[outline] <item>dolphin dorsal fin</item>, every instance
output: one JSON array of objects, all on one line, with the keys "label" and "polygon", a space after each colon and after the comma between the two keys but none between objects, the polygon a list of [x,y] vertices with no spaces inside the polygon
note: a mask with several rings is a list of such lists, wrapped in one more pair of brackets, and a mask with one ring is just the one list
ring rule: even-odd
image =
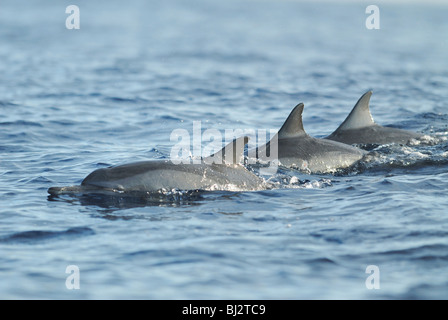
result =
[{"label": "dolphin dorsal fin", "polygon": [[243,136],[233,140],[222,149],[214,154],[208,157],[204,158],[204,162],[208,164],[213,164],[211,163],[219,164],[234,165],[238,165],[244,154],[245,145],[249,142],[249,137]]},{"label": "dolphin dorsal fin", "polygon": [[282,126],[278,133],[278,137],[283,138],[302,135],[306,134],[303,127],[302,117],[302,113],[304,108],[304,103],[299,103],[292,111]]},{"label": "dolphin dorsal fin", "polygon": [[369,107],[370,98],[372,94],[372,91],[367,91],[369,92],[364,93],[355,105],[351,112],[344,121],[338,128],[337,130],[343,130],[356,129],[370,126],[375,125],[374,121],[371,115]]}]

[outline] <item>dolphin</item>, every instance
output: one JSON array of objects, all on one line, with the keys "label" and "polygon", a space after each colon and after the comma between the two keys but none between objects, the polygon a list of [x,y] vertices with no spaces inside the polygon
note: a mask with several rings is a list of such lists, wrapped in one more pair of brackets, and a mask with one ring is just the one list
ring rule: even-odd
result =
[{"label": "dolphin", "polygon": [[324,138],[348,144],[358,144],[366,145],[371,144],[378,145],[394,143],[401,144],[407,144],[413,139],[417,140],[421,139],[425,136],[418,133],[390,127],[384,127],[375,123],[369,109],[369,101],[373,91],[368,91],[362,95],[344,122],[331,134]]},{"label": "dolphin", "polygon": [[192,190],[214,190],[251,191],[265,189],[265,181],[238,162],[244,155],[244,148],[250,138],[244,136],[232,141],[221,150],[211,156],[201,159],[201,163],[182,163],[176,164],[169,160],[151,160],[98,169],[89,174],[79,186],[57,187],[52,187],[47,190],[50,195],[69,194],[98,193],[153,193],[177,190],[187,191]]},{"label": "dolphin", "polygon": [[358,148],[345,144],[339,142],[312,137],[307,134],[304,129],[302,119],[304,104],[300,102],[292,111],[276,135],[266,144],[257,149],[257,158],[263,161],[265,155],[277,149],[279,164],[285,167],[298,169],[311,173],[322,173],[333,172],[340,169],[349,167],[361,159],[367,152]]}]

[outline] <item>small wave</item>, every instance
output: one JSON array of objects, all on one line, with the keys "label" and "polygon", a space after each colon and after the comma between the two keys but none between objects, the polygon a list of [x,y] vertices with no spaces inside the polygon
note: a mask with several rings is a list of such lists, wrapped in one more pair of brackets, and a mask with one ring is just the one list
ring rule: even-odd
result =
[{"label": "small wave", "polygon": [[18,121],[4,122],[0,122],[0,126],[21,126],[19,127],[28,126],[42,127],[44,126],[39,123],[30,121],[20,120],[16,120]]},{"label": "small wave", "polygon": [[15,107],[19,105],[8,101],[1,101],[0,99],[0,107]]},{"label": "small wave", "polygon": [[25,178],[18,181],[21,182],[26,183],[41,184],[51,183],[53,182],[52,180],[45,177],[41,175],[35,177]]},{"label": "small wave", "polygon": [[135,104],[143,102],[147,102],[147,100],[142,98],[134,98],[116,97],[106,97],[105,100],[114,102],[125,103],[130,103]]},{"label": "small wave", "polygon": [[434,243],[436,244],[428,244],[420,246],[413,247],[394,250],[389,250],[380,253],[384,255],[399,256],[403,256],[405,255],[414,260],[424,260],[428,261],[435,260],[448,260],[447,251],[447,244]]},{"label": "small wave", "polygon": [[92,235],[96,233],[93,230],[87,227],[76,227],[61,231],[52,231],[36,230],[20,232],[1,238],[0,239],[0,243],[26,243],[31,244],[38,241],[43,241],[50,240],[55,238],[60,239],[77,237],[87,235]]},{"label": "small wave", "polygon": [[156,145],[156,146],[148,150],[145,150],[146,154],[147,152],[148,154],[147,158],[154,159],[164,159],[162,160],[170,159],[170,152],[172,147],[171,146],[161,145]]},{"label": "small wave", "polygon": [[[163,116],[159,116],[160,120],[165,121],[165,120],[179,122],[182,120],[181,118],[170,115],[161,115]],[[151,122],[153,122],[152,120]]]}]

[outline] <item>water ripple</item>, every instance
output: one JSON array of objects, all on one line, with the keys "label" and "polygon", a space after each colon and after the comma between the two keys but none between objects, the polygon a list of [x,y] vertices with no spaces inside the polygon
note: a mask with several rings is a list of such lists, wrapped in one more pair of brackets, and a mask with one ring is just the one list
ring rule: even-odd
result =
[{"label": "water ripple", "polygon": [[39,242],[51,240],[70,240],[81,236],[94,235],[95,233],[91,228],[85,227],[74,227],[63,231],[53,231],[37,230],[27,231],[15,233],[11,235],[0,238],[0,243],[16,244],[17,243],[35,244]]}]

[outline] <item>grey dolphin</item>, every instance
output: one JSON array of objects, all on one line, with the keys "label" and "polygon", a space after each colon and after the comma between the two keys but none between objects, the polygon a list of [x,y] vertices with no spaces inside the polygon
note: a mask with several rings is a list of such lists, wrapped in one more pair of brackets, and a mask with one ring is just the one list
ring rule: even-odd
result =
[{"label": "grey dolphin", "polygon": [[183,163],[175,164],[170,160],[161,160],[145,161],[98,169],[88,175],[79,186],[53,187],[48,189],[48,193],[54,195],[72,193],[109,192],[127,193],[138,192],[153,193],[163,191],[170,191],[174,189],[186,191],[191,190],[220,190],[249,191],[265,189],[265,181],[239,163],[244,154],[244,148],[248,141],[249,137],[240,137],[229,144],[215,154],[201,160],[201,163]]},{"label": "grey dolphin", "polygon": [[417,133],[395,128],[381,126],[375,123],[369,109],[369,101],[373,91],[368,91],[360,98],[344,122],[331,134],[325,138],[330,140],[337,141],[348,144],[388,144],[392,143],[407,144],[413,139],[421,139],[424,135]]},{"label": "grey dolphin", "polygon": [[302,119],[302,113],[304,108],[304,104],[300,102],[292,111],[277,134],[266,144],[258,149],[258,155],[259,159],[263,160],[263,154],[269,154],[271,149],[275,148],[275,142],[277,145],[278,159],[281,165],[302,170],[313,173],[318,173],[333,172],[338,169],[346,168],[363,158],[366,153],[364,150],[334,141],[315,138],[308,135],[304,129]]}]

